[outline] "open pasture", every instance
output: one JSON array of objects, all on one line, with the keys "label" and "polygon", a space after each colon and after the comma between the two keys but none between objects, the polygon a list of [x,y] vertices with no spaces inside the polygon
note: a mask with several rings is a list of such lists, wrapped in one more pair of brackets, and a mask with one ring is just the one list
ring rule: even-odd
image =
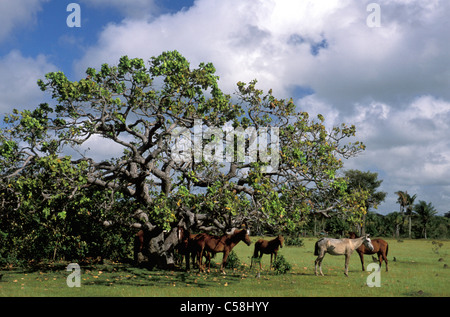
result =
[{"label": "open pasture", "polygon": [[[385,239],[389,244],[389,272],[385,272],[384,263],[381,272],[381,287],[367,287],[366,282],[367,278],[372,272],[362,272],[359,256],[355,251],[350,260],[348,278],[344,274],[344,257],[326,255],[322,264],[324,276],[314,276],[314,248],[315,238],[305,238],[303,247],[285,246],[278,252],[291,264],[292,268],[287,274],[277,275],[273,270],[269,270],[270,256],[264,254],[262,261],[263,269],[257,279],[259,264],[250,269],[251,257],[257,237],[252,237],[252,245],[248,246],[243,243],[238,244],[234,249],[241,262],[241,266],[235,270],[227,269],[224,276],[219,271],[219,266],[213,268],[211,273],[199,273],[196,269],[186,272],[181,270],[169,271],[141,269],[125,264],[107,262],[101,265],[81,266],[81,287],[69,288],[65,282],[70,272],[66,271],[67,262],[38,267],[33,270],[17,269],[12,268],[0,271],[0,296],[165,296],[169,297],[178,296],[188,297],[201,296],[254,297],[343,296],[450,296],[450,268],[447,267],[450,261],[450,241],[443,241],[440,247],[431,240],[404,240],[403,242],[392,239]],[[372,255],[365,255],[365,266],[372,262]],[[212,261],[220,264],[223,254],[218,254]]]}]

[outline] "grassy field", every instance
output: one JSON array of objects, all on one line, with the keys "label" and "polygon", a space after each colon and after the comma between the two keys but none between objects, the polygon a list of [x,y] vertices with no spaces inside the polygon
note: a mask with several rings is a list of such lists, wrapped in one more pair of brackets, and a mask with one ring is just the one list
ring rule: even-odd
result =
[{"label": "grassy field", "polygon": [[[441,247],[429,240],[407,240],[401,241],[386,239],[389,244],[389,272],[385,272],[384,263],[381,272],[381,287],[370,287],[365,284],[370,272],[362,272],[359,257],[356,251],[351,257],[348,278],[343,275],[345,257],[326,255],[322,265],[325,276],[315,276],[313,248],[316,239],[304,238],[304,247],[293,247],[285,246],[280,252],[293,267],[287,274],[279,275],[269,269],[269,256],[263,256],[263,270],[257,279],[257,268],[250,269],[250,257],[253,252],[253,244],[249,247],[241,243],[234,249],[241,261],[241,267],[234,270],[227,270],[227,275],[222,275],[215,269],[210,274],[196,272],[149,270],[118,263],[107,263],[100,265],[81,267],[81,287],[68,288],[66,278],[70,273],[65,270],[68,263],[60,263],[31,270],[12,268],[0,271],[0,296],[79,296],[83,297],[104,296],[121,296],[208,297],[212,296],[243,297],[306,297],[329,296],[396,296],[445,297],[450,296],[450,268],[446,268],[450,261],[450,241],[442,241]],[[367,265],[372,262],[372,256],[368,255],[365,259]],[[220,253],[213,261],[219,262],[222,256]]]}]

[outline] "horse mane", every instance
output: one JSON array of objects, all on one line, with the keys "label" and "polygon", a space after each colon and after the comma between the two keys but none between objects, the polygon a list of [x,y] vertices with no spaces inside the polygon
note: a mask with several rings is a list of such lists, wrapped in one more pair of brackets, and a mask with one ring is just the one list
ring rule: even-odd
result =
[{"label": "horse mane", "polygon": [[226,232],[226,234],[232,235],[236,234],[235,233],[238,229],[236,227],[232,227],[230,231]]},{"label": "horse mane", "polygon": [[233,236],[237,234],[239,234],[243,231],[247,231],[245,232],[249,235],[250,234],[248,229],[243,229],[245,228],[239,229],[235,227],[234,227],[229,231],[225,233],[232,236]]}]

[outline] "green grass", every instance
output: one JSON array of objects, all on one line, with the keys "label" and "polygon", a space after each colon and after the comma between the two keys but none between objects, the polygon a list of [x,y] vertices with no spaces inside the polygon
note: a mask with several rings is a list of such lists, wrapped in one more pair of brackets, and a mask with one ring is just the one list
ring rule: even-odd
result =
[{"label": "green grass", "polygon": [[[391,239],[386,239],[389,244],[389,272],[385,272],[384,263],[381,272],[381,287],[368,287],[365,282],[370,272],[362,272],[359,257],[356,252],[352,255],[349,268],[349,277],[344,276],[344,257],[326,255],[322,265],[325,276],[315,276],[313,248],[316,239],[305,237],[303,247],[285,247],[279,251],[293,267],[287,274],[279,275],[269,269],[270,256],[264,255],[262,260],[263,269],[260,273],[260,278],[256,278],[258,267],[250,269],[250,257],[253,252],[253,244],[249,247],[241,243],[234,249],[241,261],[241,267],[234,270],[228,270],[226,275],[220,274],[216,268],[210,273],[199,273],[195,270],[190,272],[153,270],[135,268],[125,264],[109,263],[101,265],[81,267],[81,287],[69,288],[66,284],[66,278],[70,273],[65,270],[68,263],[60,263],[31,270],[14,268],[0,271],[3,276],[0,282],[0,296],[161,296],[170,297],[221,296],[276,297],[319,296],[426,296],[446,297],[450,295],[450,268],[444,268],[445,264],[450,264],[450,241],[444,241],[437,253],[431,240],[405,240],[401,242]],[[365,258],[366,266],[373,261],[369,254]],[[218,263],[223,256],[219,253],[213,261]]]}]

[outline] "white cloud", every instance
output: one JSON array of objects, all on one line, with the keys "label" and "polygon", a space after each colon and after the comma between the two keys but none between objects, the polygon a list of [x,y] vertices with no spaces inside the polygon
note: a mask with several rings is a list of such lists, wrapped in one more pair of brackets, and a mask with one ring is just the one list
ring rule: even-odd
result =
[{"label": "white cloud", "polygon": [[381,7],[381,28],[370,28],[366,24],[368,0],[322,1],[197,0],[189,9],[148,20],[133,18],[132,14],[120,23],[107,25],[101,33],[97,45],[88,48],[84,57],[74,64],[80,77],[88,66],[98,67],[105,62],[116,64],[121,56],[141,57],[147,60],[163,51],[177,49],[195,66],[202,62],[213,62],[220,77],[221,88],[230,93],[234,92],[236,81],[248,81],[257,77],[263,89],[273,88],[275,96],[290,97],[296,87],[309,87],[313,93],[299,100],[297,105],[313,114],[322,113],[330,124],[344,122],[357,125],[357,138],[366,143],[368,147],[365,153],[355,160],[350,160],[348,166],[364,170],[375,169],[386,179],[382,185],[390,191],[405,190],[408,185],[420,192],[430,194],[429,188],[433,188],[434,198],[440,197],[440,208],[450,203],[448,189],[450,185],[450,144],[448,140],[450,116],[450,31],[450,2],[446,0],[377,0]]},{"label": "white cloud", "polygon": [[395,191],[406,190],[412,194],[417,194],[419,199],[433,202],[440,213],[448,210],[450,181],[450,142],[448,138],[450,134],[450,101],[439,99],[429,95],[425,95],[417,98],[401,110],[397,110],[392,106],[386,104],[376,103],[356,107],[357,110],[353,116],[346,118],[346,121],[356,124],[358,133],[358,139],[364,141],[367,147],[366,151],[359,157],[348,161],[347,168],[354,168],[364,170],[369,169],[382,172],[384,181],[384,191],[389,193],[386,200],[389,212],[393,210],[396,200]]},{"label": "white cloud", "polygon": [[40,11],[43,3],[49,0],[22,0],[8,1],[4,0],[0,2],[0,19],[1,23],[0,34],[0,42],[7,38],[14,29],[23,27],[35,23],[36,13]]},{"label": "white cloud", "polygon": [[[76,146],[74,149],[66,148],[64,154],[67,155],[71,155],[75,159],[85,156],[92,158],[95,161],[99,162],[106,159],[110,159],[120,157],[123,155],[124,146],[98,135],[93,135],[80,146]],[[125,139],[124,141],[129,141]]]},{"label": "white cloud", "polygon": [[10,113],[13,108],[20,109],[34,107],[48,99],[48,98],[40,89],[37,84],[37,79],[43,79],[46,73],[57,70],[57,67],[48,62],[45,56],[40,55],[35,58],[25,57],[17,50],[13,50],[8,54],[0,58],[0,113]]},{"label": "white cloud", "polygon": [[[447,9],[449,5],[442,1],[437,5],[424,5],[425,1],[413,1],[406,5],[401,1],[382,2],[382,28],[369,28],[366,24],[366,5],[360,1],[328,1],[326,6],[317,1],[237,1],[199,0],[189,10],[170,15],[164,15],[150,21],[139,19],[125,19],[121,24],[109,24],[101,34],[98,45],[88,49],[84,58],[76,64],[79,74],[89,66],[105,62],[116,63],[121,55],[126,54],[147,59],[166,50],[179,49],[195,66],[202,61],[213,61],[220,75],[223,88],[232,89],[238,80],[247,81],[257,77],[264,88],[273,88],[277,94],[286,94],[292,85],[309,85],[318,94],[343,110],[352,111],[354,101],[363,101],[369,97],[385,102],[391,101],[398,96],[409,97],[431,92],[450,97],[447,87],[450,82],[450,66],[445,73],[442,68],[450,56],[448,46],[450,42],[449,23],[444,14],[434,12]],[[316,56],[310,54],[313,47],[319,50]],[[319,45],[323,40],[327,47],[322,49]],[[400,16],[392,16],[391,10]]]}]

